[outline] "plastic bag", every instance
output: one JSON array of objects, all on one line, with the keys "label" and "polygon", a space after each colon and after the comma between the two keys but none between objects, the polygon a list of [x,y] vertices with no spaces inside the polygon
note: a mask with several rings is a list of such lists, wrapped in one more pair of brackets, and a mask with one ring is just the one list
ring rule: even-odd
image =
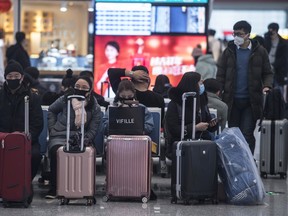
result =
[{"label": "plastic bag", "polygon": [[263,183],[259,175],[254,159],[247,143],[239,128],[233,127],[235,128],[228,128],[224,129],[222,133],[218,137],[215,141],[218,147],[218,170],[220,178],[224,185],[224,187],[228,200],[231,204],[244,205],[250,205],[263,204],[265,196],[265,191]]}]

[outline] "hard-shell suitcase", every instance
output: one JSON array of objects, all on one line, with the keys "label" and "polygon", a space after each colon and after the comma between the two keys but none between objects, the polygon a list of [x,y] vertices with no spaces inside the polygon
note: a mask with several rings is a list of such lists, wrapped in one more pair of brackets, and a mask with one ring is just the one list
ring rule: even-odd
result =
[{"label": "hard-shell suitcase", "polygon": [[261,125],[260,146],[260,167],[261,177],[267,178],[267,174],[275,175],[279,174],[281,178],[286,178],[287,174],[287,165],[288,149],[287,145],[288,139],[288,122],[287,118],[282,120],[263,120]]},{"label": "hard-shell suitcase", "polygon": [[151,180],[151,141],[150,137],[144,135],[140,136],[134,135],[112,135],[108,137],[107,148],[107,159],[106,182],[106,196],[103,197],[103,201],[107,201],[113,198],[137,198],[141,199],[144,204],[149,200],[150,196]]},{"label": "hard-shell suitcase", "polygon": [[96,204],[95,193],[95,176],[96,172],[95,159],[95,151],[94,147],[84,147],[84,112],[82,112],[81,133],[81,143],[80,150],[72,151],[69,143],[70,135],[70,109],[71,99],[76,98],[80,99],[82,102],[82,110],[84,110],[84,103],[85,99],[83,96],[73,95],[68,97],[67,114],[67,138],[65,147],[60,147],[57,152],[57,196],[60,200],[60,205],[68,204],[70,199],[77,199],[81,198],[86,199],[86,205]]},{"label": "hard-shell suitcase", "polygon": [[1,191],[4,207],[8,207],[15,204],[23,204],[26,209],[29,206],[33,198],[33,194],[31,180],[31,141],[29,131],[29,98],[27,95],[25,98],[25,132],[1,133],[1,140],[2,156],[0,156],[1,164],[0,172],[1,180]]},{"label": "hard-shell suitcase", "polygon": [[[181,136],[181,141],[174,143],[174,153],[172,157],[171,184],[172,199],[170,203],[177,203],[177,200],[183,200],[185,204],[189,204],[190,200],[198,200],[199,202],[203,202],[207,199],[211,199],[213,203],[217,203],[217,192],[218,188],[217,175],[217,147],[215,142],[208,140],[195,140],[196,109],[196,93],[192,92],[187,92],[182,95],[182,113]],[[193,108],[193,117],[192,140],[188,141],[184,141],[184,132],[185,110],[185,102],[187,97],[192,96],[194,97]]]}]

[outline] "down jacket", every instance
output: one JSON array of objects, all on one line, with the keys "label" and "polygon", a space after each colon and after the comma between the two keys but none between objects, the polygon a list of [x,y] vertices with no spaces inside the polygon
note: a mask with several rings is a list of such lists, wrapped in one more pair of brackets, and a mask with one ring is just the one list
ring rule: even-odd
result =
[{"label": "down jacket", "polygon": [[[48,118],[49,140],[49,150],[56,145],[63,145],[66,143],[67,109],[67,96],[62,96],[57,99],[54,103],[49,106],[48,113]],[[95,98],[91,97],[90,101],[88,103],[85,108],[87,115],[87,120],[85,124],[85,138],[89,140],[89,142],[94,144],[93,141],[99,130],[99,126],[101,122],[101,110]],[[77,133],[81,129],[76,127],[74,122],[75,118],[75,113],[71,104],[71,109],[70,122],[71,126],[70,133],[70,138]]]},{"label": "down jacket", "polygon": [[[263,95],[262,91],[264,87],[272,88],[273,80],[273,73],[269,61],[268,54],[265,48],[259,45],[257,41],[251,39],[252,47],[251,54],[249,60],[248,83],[248,89],[253,112],[255,119],[259,119],[261,117],[263,110]],[[236,50],[237,48],[233,41],[230,41],[227,48],[223,52],[218,62],[218,68],[217,75],[216,79],[223,85],[223,100],[228,106],[228,121],[230,118],[231,108],[233,103],[234,97],[234,85],[236,78]]]}]

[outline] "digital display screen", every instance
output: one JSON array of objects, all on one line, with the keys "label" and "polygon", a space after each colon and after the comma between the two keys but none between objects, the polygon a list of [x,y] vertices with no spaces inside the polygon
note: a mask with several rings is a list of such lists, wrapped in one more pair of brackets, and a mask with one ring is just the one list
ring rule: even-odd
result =
[{"label": "digital display screen", "polygon": [[[107,70],[110,68],[126,68],[129,70],[136,65],[145,65],[149,70],[149,75],[151,79],[151,85],[154,85],[156,76],[160,74],[164,74],[168,76],[172,85],[177,85],[184,73],[188,71],[195,71],[194,59],[191,54],[194,49],[199,43],[202,47],[203,52],[206,52],[206,36],[195,36],[197,35],[181,36],[155,35],[147,36],[109,36],[95,35],[95,44],[94,51],[95,55],[94,68],[94,89],[97,93],[101,94],[101,84],[108,80]],[[103,95],[107,97],[109,93],[104,91]],[[114,95],[110,90],[110,97]]]},{"label": "digital display screen", "polygon": [[171,4],[177,3],[175,4],[183,3],[187,4],[188,3],[200,4],[204,3],[208,3],[208,0],[96,0],[96,2],[120,2],[137,3],[156,3]]},{"label": "digital display screen", "polygon": [[96,3],[95,30],[96,35],[148,35],[160,33],[188,33],[201,34],[205,33],[205,13],[206,11],[204,6],[153,6],[148,3]]},{"label": "digital display screen", "polygon": [[94,91],[105,96],[115,97],[111,87],[108,95],[107,85],[108,77],[107,70],[110,68],[125,68],[130,70],[134,65],[145,65],[149,70],[149,75],[151,79],[151,85],[154,85],[157,75],[164,74],[168,76],[172,85],[177,85],[184,73],[188,71],[195,71],[195,61],[192,56],[192,52],[196,47],[201,46],[202,53],[206,53],[207,45],[207,38],[206,34],[207,26],[208,0],[119,0],[96,0],[95,5],[94,67]]}]

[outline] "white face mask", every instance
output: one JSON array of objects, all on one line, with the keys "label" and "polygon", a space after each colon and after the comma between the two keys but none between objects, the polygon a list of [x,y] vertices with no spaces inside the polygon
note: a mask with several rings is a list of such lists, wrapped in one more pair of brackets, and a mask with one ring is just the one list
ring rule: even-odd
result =
[{"label": "white face mask", "polygon": [[238,46],[241,46],[244,42],[244,38],[237,36],[235,36],[234,40],[234,44]]}]

